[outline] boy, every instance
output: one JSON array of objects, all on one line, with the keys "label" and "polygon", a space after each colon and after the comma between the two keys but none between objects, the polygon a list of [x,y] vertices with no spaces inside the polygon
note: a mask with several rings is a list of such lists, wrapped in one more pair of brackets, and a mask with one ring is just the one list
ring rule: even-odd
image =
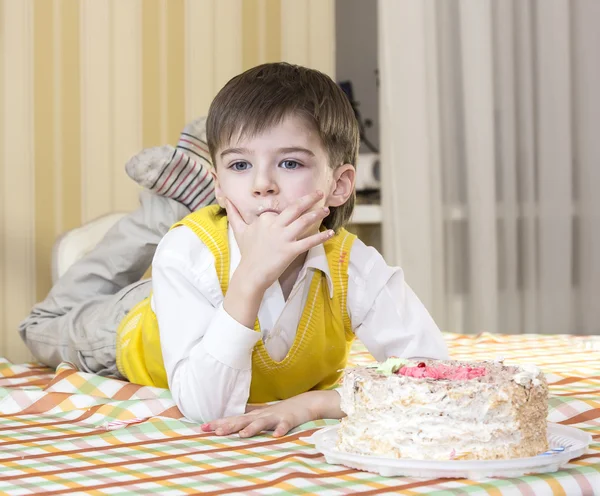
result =
[{"label": "boy", "polygon": [[[404,281],[401,270],[387,266],[380,255],[342,228],[351,216],[354,203],[354,169],[358,148],[358,130],[354,114],[346,97],[330,78],[316,71],[283,63],[258,66],[232,79],[217,95],[211,106],[207,122],[208,144],[214,166],[215,192],[219,205],[198,210],[177,223],[159,243],[153,262],[153,295],[134,307],[120,323],[117,331],[115,358],[119,372],[132,382],[169,387],[183,415],[195,421],[234,417],[205,424],[204,428],[222,434],[252,435],[266,428],[274,428],[276,436],[307,420],[325,417],[340,418],[338,393],[328,390],[337,383],[355,334],[378,360],[391,356],[446,358],[447,352],[441,334],[423,306]],[[241,415],[253,404],[284,399],[288,400]]]}]

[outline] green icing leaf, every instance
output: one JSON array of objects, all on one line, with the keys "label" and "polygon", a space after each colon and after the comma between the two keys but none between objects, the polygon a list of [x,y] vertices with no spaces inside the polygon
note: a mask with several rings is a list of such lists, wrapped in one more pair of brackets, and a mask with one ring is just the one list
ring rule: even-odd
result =
[{"label": "green icing leaf", "polygon": [[391,375],[401,368],[403,366],[408,363],[408,360],[400,358],[389,358],[384,362],[380,364],[377,368],[377,372],[381,373],[385,375]]}]

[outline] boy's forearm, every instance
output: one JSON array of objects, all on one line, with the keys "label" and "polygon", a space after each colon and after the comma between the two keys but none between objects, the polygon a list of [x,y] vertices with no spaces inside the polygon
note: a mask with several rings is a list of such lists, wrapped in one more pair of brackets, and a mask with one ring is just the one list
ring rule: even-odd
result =
[{"label": "boy's forearm", "polygon": [[333,390],[329,390],[327,391],[323,391],[324,395],[324,399],[322,409],[321,407],[322,418],[341,419],[347,415],[342,411],[341,406],[341,399],[340,395],[337,391]]},{"label": "boy's forearm", "polygon": [[323,390],[321,391],[310,391],[300,395],[296,398],[302,403],[306,402],[311,413],[311,420],[324,419],[340,419],[345,417],[345,413],[341,410],[340,405],[341,398],[338,392],[334,390]]},{"label": "boy's forearm", "polygon": [[224,309],[231,317],[244,326],[250,329],[253,329],[264,294],[266,289],[256,284],[247,275],[242,268],[238,268],[233,275],[224,299]]}]

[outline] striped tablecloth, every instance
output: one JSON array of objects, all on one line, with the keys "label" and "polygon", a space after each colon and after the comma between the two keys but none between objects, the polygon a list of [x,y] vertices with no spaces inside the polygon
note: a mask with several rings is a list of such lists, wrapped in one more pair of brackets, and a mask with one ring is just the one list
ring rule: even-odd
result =
[{"label": "striped tablecloth", "polygon": [[[551,392],[549,421],[580,427],[593,435],[594,442],[587,454],[569,464],[564,470],[553,474],[481,481],[437,479],[387,478],[326,463],[323,456],[302,439],[319,428],[336,421],[312,422],[279,439],[264,435],[249,439],[218,437],[201,432],[199,426],[183,421],[167,390],[143,387],[79,372],[64,364],[55,372],[31,364],[14,365],[0,358],[0,494],[54,494],[83,493],[120,495],[125,494],[191,494],[201,492],[211,494],[383,494],[388,493],[450,495],[462,494],[477,495],[600,495],[600,338],[531,335],[517,336],[483,334],[476,336],[446,334],[452,357],[459,359],[487,359],[503,356],[508,363],[535,363],[547,373]],[[358,343],[351,354],[353,363],[366,364],[372,359]]]}]

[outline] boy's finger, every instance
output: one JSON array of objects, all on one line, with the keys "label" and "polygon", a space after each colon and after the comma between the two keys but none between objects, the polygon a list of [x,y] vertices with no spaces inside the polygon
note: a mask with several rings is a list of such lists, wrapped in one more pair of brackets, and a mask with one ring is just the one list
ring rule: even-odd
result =
[{"label": "boy's finger", "polygon": [[320,208],[306,212],[288,226],[288,234],[291,238],[296,239],[307,233],[307,231],[312,225],[319,224],[326,218],[330,211],[326,206],[325,208]]},{"label": "boy's finger", "polygon": [[288,420],[282,419],[277,426],[273,434],[274,437],[280,437],[285,435],[290,431],[292,427]]},{"label": "boy's finger", "polygon": [[240,437],[251,437],[255,435],[276,425],[276,420],[271,416],[266,416],[257,418],[239,432]]},{"label": "boy's finger", "polygon": [[244,418],[243,414],[242,416],[227,417],[216,419],[212,421],[205,423],[201,425],[201,430],[204,432],[215,432],[218,430],[222,432],[229,431],[239,420]]},{"label": "boy's finger", "polygon": [[249,424],[253,421],[253,417],[241,416],[237,417],[233,417],[228,419],[219,425],[215,426],[215,431],[214,429],[216,435],[226,435],[238,432],[243,429]]},{"label": "boy's finger", "polygon": [[300,217],[301,215],[312,207],[324,197],[324,193],[322,191],[318,191],[305,196],[288,206],[282,211],[277,220],[280,225],[286,226]]},{"label": "boy's finger", "polygon": [[334,236],[334,230],[326,230],[299,240],[294,243],[295,251],[298,255],[306,252],[312,248],[316,246],[325,242]]}]

